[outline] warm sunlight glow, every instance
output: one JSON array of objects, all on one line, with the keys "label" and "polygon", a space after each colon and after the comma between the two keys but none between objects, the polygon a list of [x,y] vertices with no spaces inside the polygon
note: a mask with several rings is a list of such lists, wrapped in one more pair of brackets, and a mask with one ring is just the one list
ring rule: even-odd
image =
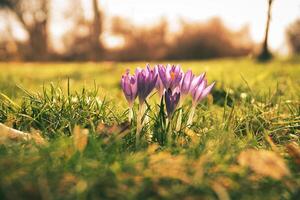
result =
[{"label": "warm sunlight glow", "polygon": [[[244,26],[248,26],[250,31],[251,36],[255,42],[261,43],[264,36],[266,20],[267,0],[209,0],[154,0],[150,1],[144,0],[100,0],[99,5],[104,14],[104,28],[103,37],[105,46],[114,48],[122,45],[122,38],[117,38],[111,35],[109,31],[112,17],[119,16],[129,20],[135,24],[146,26],[152,25],[158,22],[163,18],[167,20],[170,26],[171,31],[175,31],[179,29],[180,20],[184,20],[192,22],[204,22],[213,17],[220,17],[226,25],[230,28],[237,30]],[[272,12],[272,17],[269,36],[269,43],[272,50],[281,53],[287,53],[287,48],[285,34],[287,26],[300,17],[300,0],[274,0]],[[51,4],[51,16],[50,29],[53,48],[59,51],[63,48],[63,35],[73,28],[74,24],[66,19],[64,11],[71,8],[67,1],[53,0]],[[93,15],[92,0],[80,0],[82,3],[85,19],[92,19]],[[27,34],[22,30],[21,26],[16,24],[14,28],[13,35],[20,40],[24,40]],[[6,24],[0,22],[0,30],[5,30]],[[11,22],[5,22],[8,24]]]},{"label": "warm sunlight glow", "polygon": [[[99,2],[109,17],[119,15],[127,18],[135,22],[135,23],[144,25],[154,23],[162,17],[166,17],[171,24],[172,28],[176,28],[179,18],[195,21],[203,21],[215,16],[221,17],[229,27],[238,29],[243,25],[249,25],[252,38],[257,42],[262,41],[264,34],[266,19],[267,0],[253,0],[249,1],[243,0],[209,0],[211,1],[203,0],[154,0],[150,1],[144,0],[103,0]],[[270,45],[273,49],[282,51],[285,41],[285,28],[298,17],[300,17],[300,0],[275,0],[273,7],[273,15],[270,30]],[[85,2],[89,2],[89,0],[84,0]]]}]

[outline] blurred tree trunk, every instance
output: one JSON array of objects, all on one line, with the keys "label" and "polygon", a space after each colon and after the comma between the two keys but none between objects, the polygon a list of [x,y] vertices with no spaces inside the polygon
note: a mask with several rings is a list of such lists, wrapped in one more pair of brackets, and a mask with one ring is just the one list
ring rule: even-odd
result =
[{"label": "blurred tree trunk", "polygon": [[270,25],[271,17],[271,11],[273,0],[268,0],[268,5],[267,20],[266,24],[265,35],[263,44],[261,52],[258,57],[259,60],[262,61],[266,61],[271,59],[272,57],[272,55],[269,49],[268,44],[269,29]]},{"label": "blurred tree trunk", "polygon": [[47,22],[47,18],[44,19],[38,22],[35,22],[35,24],[31,26],[27,25],[21,17],[19,17],[19,18],[22,23],[28,34],[28,40],[25,47],[21,47],[21,49],[22,53],[26,60],[46,60],[48,56],[48,41]]},{"label": "blurred tree trunk", "polygon": [[102,56],[103,52],[103,47],[100,41],[100,37],[102,32],[102,21],[103,21],[102,17],[103,17],[98,4],[98,0],[92,0],[93,2],[93,9],[94,17],[92,26],[91,37],[91,44],[92,50],[91,55],[91,59],[95,61],[95,60],[99,60]]},{"label": "blurred tree trunk", "polygon": [[45,21],[40,22],[31,28],[29,30],[29,38],[28,45],[30,46],[31,52],[31,57],[29,54],[29,59],[33,59],[36,60],[36,58],[41,60],[45,60],[48,59],[49,55],[48,46],[48,37],[47,24],[47,20],[43,20]]},{"label": "blurred tree trunk", "polygon": [[[0,6],[7,8],[14,13],[21,24],[28,34],[28,40],[25,45],[20,43],[19,50],[23,57],[27,60],[43,60],[47,59],[49,55],[48,46],[48,33],[47,29],[48,17],[48,6],[49,0],[37,0],[33,2],[36,4],[31,5],[32,2],[29,2],[25,0],[6,0],[6,3],[1,3]],[[30,21],[26,20],[26,16],[28,20],[28,16],[30,17]],[[33,8],[31,10],[27,8]]]}]

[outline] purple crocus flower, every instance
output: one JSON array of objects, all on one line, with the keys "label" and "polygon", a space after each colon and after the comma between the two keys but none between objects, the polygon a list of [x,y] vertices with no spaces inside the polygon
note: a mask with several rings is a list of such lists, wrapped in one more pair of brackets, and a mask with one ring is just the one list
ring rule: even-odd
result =
[{"label": "purple crocus flower", "polygon": [[198,88],[198,87],[205,78],[206,73],[205,72],[199,75],[200,76],[193,77],[193,79],[190,86],[190,91],[193,95],[193,91]]},{"label": "purple crocus flower", "polygon": [[154,69],[155,72],[158,76],[157,81],[155,87],[157,89],[160,99],[164,93],[164,86],[159,76],[159,72],[158,71],[160,67],[164,67],[163,65],[159,64],[160,65],[156,65]]},{"label": "purple crocus flower", "polygon": [[158,68],[158,70],[159,76],[166,90],[170,89],[173,90],[180,85],[183,75],[183,73],[181,67],[178,65],[172,65],[172,66],[168,64],[165,68],[162,64]]},{"label": "purple crocus flower", "polygon": [[130,107],[134,106],[133,105],[133,103],[137,96],[137,80],[135,75],[131,75],[129,74],[129,70],[127,70],[126,74],[122,76],[121,82],[121,86],[126,99],[127,99],[128,102]]},{"label": "purple crocus flower", "polygon": [[195,106],[208,95],[214,86],[215,84],[215,82],[214,82],[208,86],[207,85],[207,80],[205,79],[197,86],[196,86],[192,92],[192,102],[193,106]]},{"label": "purple crocus flower", "polygon": [[158,74],[156,74],[154,70],[150,68],[150,65],[147,65],[146,69],[142,69],[138,68],[136,69],[137,83],[137,91],[140,103],[143,103],[149,94],[151,93],[155,86],[157,82]]},{"label": "purple crocus flower", "polygon": [[182,96],[183,95],[187,95],[190,91],[192,83],[194,79],[194,76],[191,70],[188,70],[184,75],[183,80],[182,78],[181,89],[180,87],[181,91]]},{"label": "purple crocus flower", "polygon": [[171,118],[179,102],[180,98],[180,92],[179,88],[175,88],[173,91],[169,88],[165,93],[165,100],[167,113],[169,118]]}]

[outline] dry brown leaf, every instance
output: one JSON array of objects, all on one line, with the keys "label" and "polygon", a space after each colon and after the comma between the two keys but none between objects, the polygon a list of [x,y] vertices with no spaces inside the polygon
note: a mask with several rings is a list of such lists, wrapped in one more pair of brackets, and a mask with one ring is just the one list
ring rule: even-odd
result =
[{"label": "dry brown leaf", "polygon": [[34,140],[36,144],[41,145],[46,145],[47,143],[46,141],[37,130],[33,129],[32,129],[30,134],[31,138],[32,139]]},{"label": "dry brown leaf", "polygon": [[96,130],[99,135],[105,138],[104,143],[107,143],[113,134],[117,136],[116,139],[121,139],[126,135],[127,135],[129,130],[130,124],[127,122],[120,124],[106,125],[108,124],[99,123]]},{"label": "dry brown leaf", "polygon": [[290,156],[292,156],[297,164],[300,165],[300,149],[299,145],[295,142],[290,142],[292,143],[289,143],[286,147]]},{"label": "dry brown leaf", "polygon": [[46,143],[45,139],[40,135],[38,131],[34,130],[29,134],[9,127],[1,123],[0,124],[0,143],[3,144],[13,141],[21,141],[21,140],[25,141],[30,140],[34,140],[36,144],[43,145],[47,144]]},{"label": "dry brown leaf", "polygon": [[5,125],[1,123],[0,124],[0,143],[5,143],[9,141],[13,141],[28,140],[30,137],[31,136],[27,133],[22,132],[8,127]]},{"label": "dry brown leaf", "polygon": [[113,134],[119,134],[127,130],[128,130],[128,129],[130,125],[128,122],[123,122],[125,123],[118,124],[106,125],[108,124],[99,123],[97,127],[97,133],[102,134],[110,135]]},{"label": "dry brown leaf", "polygon": [[279,155],[274,152],[265,150],[261,150],[249,149],[240,153],[238,157],[238,163],[242,166],[248,167],[258,174],[271,177],[275,179],[280,179],[284,177],[285,176],[289,176],[290,172],[286,165],[284,161]]},{"label": "dry brown leaf", "polygon": [[[173,155],[169,152],[164,151],[156,153],[154,153],[157,149],[157,145],[152,145],[148,150],[148,152],[154,152],[151,154],[149,154],[149,162],[147,167],[144,172],[146,176],[149,176],[153,178],[158,179],[162,177],[176,179],[180,180],[185,183],[190,184],[197,182],[201,182],[204,173],[203,166],[207,160],[207,156],[202,156],[198,159],[193,161],[188,159],[183,155]],[[193,171],[190,171],[192,165]]]},{"label": "dry brown leaf", "polygon": [[189,178],[186,172],[186,160],[184,156],[180,155],[174,156],[167,152],[158,152],[160,153],[150,155],[150,158],[148,167],[145,171],[146,175],[153,177],[158,179],[162,177],[177,179],[178,179],[186,183],[190,183],[190,176]]},{"label": "dry brown leaf", "polygon": [[216,182],[212,184],[212,189],[214,190],[218,197],[218,199],[223,200],[230,200],[230,197],[225,187],[221,184],[217,182]]},{"label": "dry brown leaf", "polygon": [[74,128],[73,133],[73,137],[74,145],[77,150],[81,152],[83,152],[86,147],[88,140],[88,129],[82,129],[78,126],[76,125]]}]

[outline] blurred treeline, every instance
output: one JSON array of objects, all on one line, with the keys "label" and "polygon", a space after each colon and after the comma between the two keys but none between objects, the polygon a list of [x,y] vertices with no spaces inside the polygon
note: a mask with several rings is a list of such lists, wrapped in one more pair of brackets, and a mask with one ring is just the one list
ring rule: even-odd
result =
[{"label": "blurred treeline", "polygon": [[[238,31],[234,31],[227,28],[219,18],[214,18],[204,23],[191,23],[181,20],[181,29],[175,33],[171,32],[168,22],[163,19],[157,24],[152,26],[137,26],[127,20],[120,17],[115,17],[109,21],[109,26],[104,26],[105,15],[97,0],[91,0],[91,9],[89,12],[93,14],[91,19],[87,19],[84,14],[84,10],[81,0],[71,0],[68,7],[63,14],[64,18],[72,22],[73,26],[68,26],[61,41],[63,50],[59,51],[53,48],[54,44],[50,29],[51,22],[53,17],[57,11],[50,0],[0,0],[0,10],[2,19],[14,19],[13,23],[8,20],[5,24],[5,30],[2,30],[0,41],[0,60],[48,61],[105,60],[110,60],[127,61],[136,60],[191,59],[196,59],[226,57],[234,57],[254,54],[257,49],[257,45],[251,39],[249,35],[249,29],[245,27]],[[292,48],[295,52],[299,52],[299,22],[290,27],[287,35]],[[105,44],[103,35],[105,32],[123,39],[122,45],[114,48],[108,48]],[[21,24],[22,29],[26,32],[27,38],[23,41],[16,39],[13,25],[17,23]]]}]

